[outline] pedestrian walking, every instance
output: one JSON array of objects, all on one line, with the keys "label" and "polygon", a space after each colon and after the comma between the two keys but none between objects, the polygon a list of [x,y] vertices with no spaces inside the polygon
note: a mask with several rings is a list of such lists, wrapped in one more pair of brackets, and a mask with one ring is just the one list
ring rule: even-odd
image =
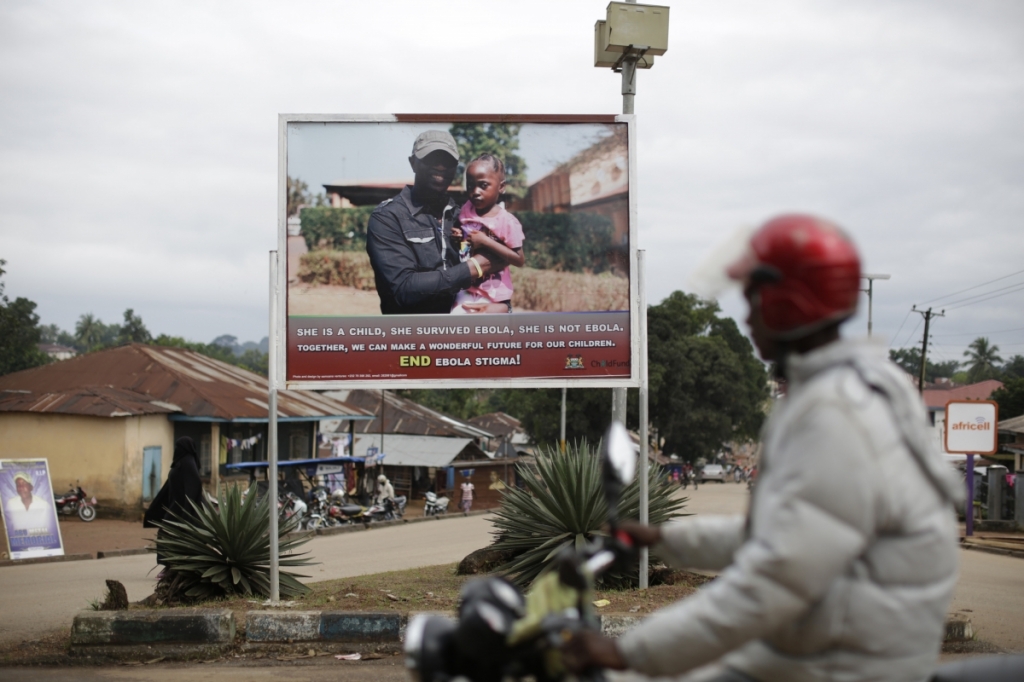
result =
[{"label": "pedestrian walking", "polygon": [[[167,480],[151,503],[144,516],[144,527],[155,527],[154,523],[193,517],[192,503],[201,504],[204,498],[202,483],[199,471],[199,458],[195,443],[190,437],[183,437],[176,440],[172,463]],[[166,566],[162,556],[158,552],[157,563]],[[163,536],[164,532],[161,528],[157,534],[158,543]],[[158,579],[165,575],[162,570]]]},{"label": "pedestrian walking", "polygon": [[464,513],[468,513],[471,509],[475,487],[471,482],[467,480],[461,484],[461,507]]}]

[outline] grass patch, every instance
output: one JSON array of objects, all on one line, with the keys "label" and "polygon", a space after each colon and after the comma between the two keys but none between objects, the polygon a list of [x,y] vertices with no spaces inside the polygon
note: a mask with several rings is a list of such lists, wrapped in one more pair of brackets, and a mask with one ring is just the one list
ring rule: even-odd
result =
[{"label": "grass patch", "polygon": [[[459,576],[455,574],[456,564],[445,564],[313,583],[309,583],[310,593],[295,601],[294,610],[329,610],[379,612],[439,611],[452,613],[457,609],[459,593],[464,583],[476,576]],[[599,590],[594,599],[607,599],[611,603],[599,611],[603,613],[634,613],[642,615],[672,603],[691,594],[711,578],[687,572],[674,572],[671,579],[674,584],[663,584],[644,590]],[[197,604],[193,606],[230,608],[237,613],[262,608],[262,600],[236,597]]]},{"label": "grass patch", "polygon": [[345,286],[367,291],[375,291],[374,274],[366,252],[352,251],[314,250],[301,256],[298,277],[302,282],[329,285]]}]

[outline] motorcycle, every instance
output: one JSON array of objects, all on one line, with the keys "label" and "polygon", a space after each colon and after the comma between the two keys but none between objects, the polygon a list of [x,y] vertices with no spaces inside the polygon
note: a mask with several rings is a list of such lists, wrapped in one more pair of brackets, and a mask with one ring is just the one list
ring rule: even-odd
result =
[{"label": "motorcycle", "polygon": [[439,496],[432,491],[425,494],[426,500],[424,508],[424,516],[432,516],[442,514],[446,514],[449,502],[449,499],[445,496]]},{"label": "motorcycle", "polygon": [[[636,459],[630,439],[622,424],[615,422],[606,434],[601,449],[604,493],[607,501],[610,536],[593,542],[564,549],[557,557],[555,569],[538,578],[525,596],[515,585],[498,576],[469,581],[462,590],[457,624],[442,616],[418,615],[411,620],[406,631],[406,663],[417,682],[443,682],[462,675],[475,682],[500,682],[508,677],[514,680],[532,677],[539,682],[555,682],[568,676],[559,648],[576,632],[599,629],[599,621],[592,606],[595,578],[610,568],[636,559],[631,537],[618,528],[617,506],[624,487],[634,478]],[[600,672],[590,677],[599,680]]]},{"label": "motorcycle", "polygon": [[279,513],[282,520],[295,519],[297,522],[297,528],[303,528],[304,518],[309,506],[301,499],[292,492],[287,492],[280,496],[278,502]]},{"label": "motorcycle", "polygon": [[55,501],[57,512],[66,516],[69,516],[77,512],[78,516],[82,521],[89,522],[93,521],[96,517],[96,511],[95,506],[97,502],[95,497],[88,498],[80,485],[70,485],[69,491],[63,495],[59,496],[55,496]]},{"label": "motorcycle", "polygon": [[387,498],[381,503],[374,504],[365,511],[365,515],[369,521],[384,521],[395,520],[402,517],[407,500],[406,496],[398,496],[394,498]]},{"label": "motorcycle", "polygon": [[[633,478],[636,463],[630,439],[621,424],[613,423],[602,444],[603,483],[608,506],[609,537],[580,546],[565,548],[558,557],[555,569],[539,577],[525,596],[515,585],[497,576],[469,581],[461,592],[457,623],[442,616],[419,614],[408,623],[405,645],[406,664],[416,682],[447,682],[459,676],[474,682],[500,682],[531,677],[538,682],[559,682],[570,675],[562,660],[561,646],[580,631],[600,629],[592,607],[594,580],[602,572],[636,558],[631,538],[617,527],[617,508],[623,487]],[[1024,679],[1024,655],[993,655],[955,661],[937,668],[928,682],[1016,682]],[[597,682],[604,679],[603,670],[590,670],[577,678]]]}]

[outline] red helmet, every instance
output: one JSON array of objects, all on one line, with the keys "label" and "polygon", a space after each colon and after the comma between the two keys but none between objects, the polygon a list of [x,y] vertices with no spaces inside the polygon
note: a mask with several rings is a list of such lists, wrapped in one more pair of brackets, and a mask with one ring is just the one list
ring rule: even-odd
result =
[{"label": "red helmet", "polygon": [[745,286],[757,286],[764,323],[779,339],[787,340],[798,338],[850,317],[856,312],[860,286],[860,260],[854,244],[839,227],[825,220],[810,215],[790,214],[770,219],[753,234],[746,254],[728,267],[729,278],[743,281]]}]

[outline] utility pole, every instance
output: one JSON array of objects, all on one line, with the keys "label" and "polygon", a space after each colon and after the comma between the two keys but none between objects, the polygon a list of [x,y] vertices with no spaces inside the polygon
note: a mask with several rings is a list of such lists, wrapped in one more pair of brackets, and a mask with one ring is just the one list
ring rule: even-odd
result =
[{"label": "utility pole", "polygon": [[919,376],[919,394],[923,394],[923,388],[925,383],[927,356],[927,350],[930,321],[933,317],[944,317],[944,309],[939,313],[933,313],[932,307],[925,311],[918,311],[914,305],[912,311],[917,312],[924,317],[924,330],[922,342],[921,361]]}]

